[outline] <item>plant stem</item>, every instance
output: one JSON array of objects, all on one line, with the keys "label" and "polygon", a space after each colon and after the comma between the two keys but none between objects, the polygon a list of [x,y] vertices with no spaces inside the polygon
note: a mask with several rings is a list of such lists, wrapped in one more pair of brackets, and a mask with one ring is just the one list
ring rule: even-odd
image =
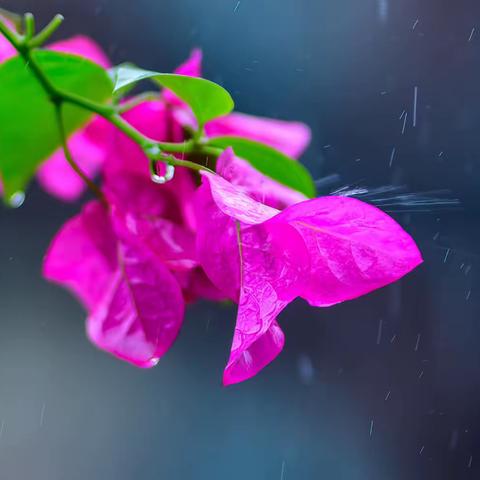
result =
[{"label": "plant stem", "polygon": [[25,39],[26,41],[30,41],[33,37],[35,34],[35,20],[33,15],[34,14],[29,13],[25,14]]},{"label": "plant stem", "polygon": [[103,194],[98,188],[82,171],[74,161],[68,149],[61,108],[64,103],[69,103],[101,116],[111,123],[141,147],[150,160],[158,160],[174,166],[186,167],[197,171],[202,170],[212,171],[194,162],[178,159],[170,155],[166,156],[162,153],[194,154],[218,157],[223,150],[206,145],[201,142],[202,130],[195,132],[192,140],[179,143],[161,142],[152,139],[143,134],[122,118],[120,114],[147,99],[158,98],[158,94],[154,96],[149,92],[136,98],[122,106],[103,105],[57,88],[51,81],[42,69],[36,58],[32,53],[33,49],[41,46],[53,34],[63,21],[63,15],[56,15],[44,29],[32,38],[34,31],[34,18],[30,13],[25,17],[26,35],[22,36],[12,31],[0,20],[0,31],[18,52],[50,98],[56,109],[63,147],[67,160],[72,167],[101,200],[105,201]]},{"label": "plant stem", "polygon": [[158,92],[152,92],[146,92],[142,93],[123,103],[117,106],[116,110],[119,115],[128,111],[142,103],[148,101],[153,101],[157,100],[161,97]]},{"label": "plant stem", "polygon": [[62,108],[62,104],[57,104],[55,109],[56,113],[57,122],[61,143],[64,153],[66,159],[69,164],[76,173],[77,173],[90,189],[104,205],[108,207],[108,204],[103,193],[99,188],[85,173],[74,160],[69,148],[66,135],[63,119]]},{"label": "plant stem", "polygon": [[64,17],[58,13],[42,31],[29,42],[29,48],[36,48],[41,46],[48,40],[64,21]]}]

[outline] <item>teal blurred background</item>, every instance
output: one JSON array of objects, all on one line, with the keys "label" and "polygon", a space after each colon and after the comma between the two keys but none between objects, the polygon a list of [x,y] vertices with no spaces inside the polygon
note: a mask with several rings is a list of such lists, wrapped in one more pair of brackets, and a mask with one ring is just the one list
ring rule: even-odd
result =
[{"label": "teal blurred background", "polygon": [[[33,186],[21,210],[0,209],[0,478],[11,480],[209,479],[459,480],[480,478],[479,218],[480,208],[480,5],[472,0],[434,0],[394,2],[390,0],[16,0],[0,2],[0,7],[35,13],[40,24],[60,11],[66,18],[60,37],[84,32],[99,41],[115,63],[128,60],[150,69],[171,71],[197,46],[204,50],[206,76],[230,89],[241,112],[308,122],[315,138],[304,160],[316,179],[336,174],[332,183],[319,182],[323,195],[344,185],[405,185],[408,193],[443,190],[442,198],[461,200],[462,208],[414,204],[415,198],[385,200],[386,207],[418,241],[426,263],[403,281],[358,300],[327,309],[312,309],[301,301],[290,306],[279,319],[288,340],[279,359],[251,381],[225,389],[220,383],[233,332],[235,309],[203,302],[189,309],[179,340],[154,370],[139,371],[94,349],[84,336],[84,312],[66,292],[41,280],[41,260],[48,243],[61,224],[78,211],[79,205],[60,204]],[[417,124],[412,126],[414,88],[418,87]],[[408,112],[404,133],[401,113]]]}]

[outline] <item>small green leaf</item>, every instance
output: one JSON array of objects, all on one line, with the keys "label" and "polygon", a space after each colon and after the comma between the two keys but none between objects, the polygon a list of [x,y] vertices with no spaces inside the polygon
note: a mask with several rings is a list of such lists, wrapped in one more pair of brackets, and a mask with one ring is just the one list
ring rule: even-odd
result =
[{"label": "small green leaf", "polygon": [[175,74],[167,74],[144,70],[128,64],[116,66],[111,72],[111,76],[114,81],[114,92],[121,90],[142,80],[150,79],[173,92],[190,106],[198,121],[199,125],[203,125],[207,122],[215,118],[226,115],[232,111],[234,107],[234,103],[230,95],[224,88],[217,84],[205,79]]},{"label": "small green leaf", "polygon": [[[5,198],[13,201],[23,190],[41,162],[47,158],[60,147],[60,140],[54,107],[41,85],[21,57],[14,57],[0,66],[0,171],[3,182]],[[33,53],[34,57],[52,83],[61,90],[100,103],[107,101],[111,97],[112,84],[105,70],[84,58],[55,52],[39,50]],[[68,135],[85,125],[93,114],[81,108],[66,104],[64,108],[65,129]]]},{"label": "small green leaf", "polygon": [[236,155],[248,161],[256,169],[267,176],[289,187],[302,193],[311,198],[315,196],[316,192],[312,177],[306,168],[300,163],[277,150],[264,144],[243,138],[232,136],[215,137],[209,141],[209,145],[224,149],[228,147],[232,147]]}]

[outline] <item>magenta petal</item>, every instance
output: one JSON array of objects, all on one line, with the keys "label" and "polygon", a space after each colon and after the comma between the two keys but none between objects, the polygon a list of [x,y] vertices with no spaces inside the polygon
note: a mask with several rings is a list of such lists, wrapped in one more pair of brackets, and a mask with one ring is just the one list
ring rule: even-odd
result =
[{"label": "magenta petal", "polygon": [[218,208],[226,215],[246,224],[259,224],[273,217],[280,212],[276,209],[268,206],[256,201],[246,194],[240,189],[234,186],[219,175],[212,174],[204,171],[202,174],[208,181],[211,191],[211,195]]},{"label": "magenta petal", "polygon": [[48,46],[49,50],[77,55],[88,59],[104,68],[109,68],[111,65],[109,59],[98,44],[86,36],[78,35],[65,40],[63,40],[53,43]]},{"label": "magenta petal", "polygon": [[198,265],[195,256],[195,244],[193,231],[183,225],[180,204],[176,196],[176,191],[164,185],[155,184],[149,178],[138,175],[118,175],[109,177],[104,189],[112,210],[112,216],[116,230],[120,235],[126,232],[147,248],[170,269],[178,271],[189,270]]},{"label": "magenta petal", "polygon": [[254,199],[274,208],[282,209],[288,206],[308,199],[301,193],[279,183],[261,173],[244,160],[235,156],[233,150],[230,148],[224,151],[217,160],[216,169],[217,173],[234,185],[238,187]]},{"label": "magenta petal", "polygon": [[237,301],[239,297],[240,285],[239,251],[235,221],[219,209],[212,197],[210,184],[204,180],[195,197],[195,208],[197,223],[197,234],[196,238],[197,258],[203,267],[206,274],[215,287],[224,293],[225,297]]},{"label": "magenta petal", "polygon": [[302,272],[299,268],[298,256],[305,258],[303,250],[297,251],[298,237],[288,226],[282,231],[272,231],[262,226],[241,227],[239,237],[240,249],[241,291],[237,318],[231,352],[224,374],[224,385],[235,383],[251,378],[274,359],[282,350],[284,343],[284,336],[276,320],[281,311],[298,295],[297,288]]},{"label": "magenta petal", "polygon": [[297,158],[302,154],[310,142],[311,134],[309,127],[303,123],[297,122],[290,122],[259,117],[252,116],[240,113],[233,113],[226,116],[215,119],[207,123],[205,129],[207,136],[212,138],[218,136],[237,136],[264,143],[283,152],[287,155]]},{"label": "magenta petal", "polygon": [[202,74],[202,51],[196,47],[191,53],[188,59],[177,68],[174,73],[179,75],[183,75],[193,77],[200,77]]},{"label": "magenta petal", "polygon": [[423,261],[414,240],[390,216],[373,206],[351,198],[331,196],[315,199],[289,207],[275,218],[275,222],[286,222],[296,229],[302,237],[310,256],[310,275],[304,277],[301,296],[315,306],[327,306],[352,299],[382,287],[397,280],[412,270]]},{"label": "magenta petal", "polygon": [[[204,181],[198,196],[199,235],[198,244],[199,260],[210,278],[220,289],[223,283],[236,287],[240,276],[240,302],[231,355],[225,373],[224,380],[226,384],[242,381],[258,372],[279,353],[283,345],[283,337],[276,323],[276,317],[290,301],[299,296],[317,306],[326,306],[354,298],[391,283],[407,273],[422,261],[419,251],[410,236],[390,217],[376,208],[357,200],[343,197],[325,197],[295,204],[280,212],[257,202],[219,176],[203,173]],[[208,256],[210,244],[212,257]],[[231,291],[230,298],[235,298]]]},{"label": "magenta petal", "polygon": [[86,205],[81,213],[67,222],[58,233],[52,242],[45,257],[43,267],[43,275],[49,280],[62,285],[74,292],[88,309],[96,307],[117,266],[116,251],[116,240],[111,229],[107,211],[99,202],[91,202]]},{"label": "magenta petal", "polygon": [[[0,33],[0,63],[4,62],[17,54],[16,50],[8,40]],[[14,27],[10,21],[0,16],[0,20],[6,24],[11,30],[14,30]]]},{"label": "magenta petal", "polygon": [[160,358],[170,347],[177,336],[183,320],[184,304],[181,291],[177,281],[164,265],[144,250],[122,238],[118,244],[118,255],[119,265],[102,299],[87,319],[87,331],[90,338],[98,347],[139,367],[146,368],[154,366]]},{"label": "magenta petal", "polygon": [[[190,57],[176,69],[174,73],[179,75],[183,75],[193,77],[200,77],[202,73],[202,51],[199,49],[194,49],[191,53]],[[185,104],[182,100],[177,97],[174,93],[169,90],[165,90],[163,93],[163,97],[166,101],[172,105],[179,106],[184,106]]]},{"label": "magenta petal", "polygon": [[[124,119],[146,136],[158,141],[168,141],[169,114],[164,103],[159,101],[147,101],[131,109],[123,115]],[[114,152],[111,159],[105,163],[105,174],[107,175],[122,173],[126,174],[131,173],[141,174],[150,177],[148,159],[140,147],[123,133],[115,131]]]}]

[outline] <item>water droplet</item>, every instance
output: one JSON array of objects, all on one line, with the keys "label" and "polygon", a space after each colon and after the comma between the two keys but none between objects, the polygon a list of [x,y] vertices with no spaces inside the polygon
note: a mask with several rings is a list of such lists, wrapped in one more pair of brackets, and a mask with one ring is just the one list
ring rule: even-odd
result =
[{"label": "water droplet", "polygon": [[22,206],[25,200],[25,193],[22,191],[18,191],[16,192],[10,196],[9,201],[9,205],[14,208],[18,208]]},{"label": "water droplet", "polygon": [[160,359],[155,357],[154,357],[149,360],[151,365],[154,366],[156,366],[158,363]]},{"label": "water droplet", "polygon": [[164,175],[159,175],[153,171],[152,172],[151,178],[154,183],[159,184],[164,184],[174,178],[175,171],[175,167],[171,165],[167,165],[166,167],[166,171]]}]

